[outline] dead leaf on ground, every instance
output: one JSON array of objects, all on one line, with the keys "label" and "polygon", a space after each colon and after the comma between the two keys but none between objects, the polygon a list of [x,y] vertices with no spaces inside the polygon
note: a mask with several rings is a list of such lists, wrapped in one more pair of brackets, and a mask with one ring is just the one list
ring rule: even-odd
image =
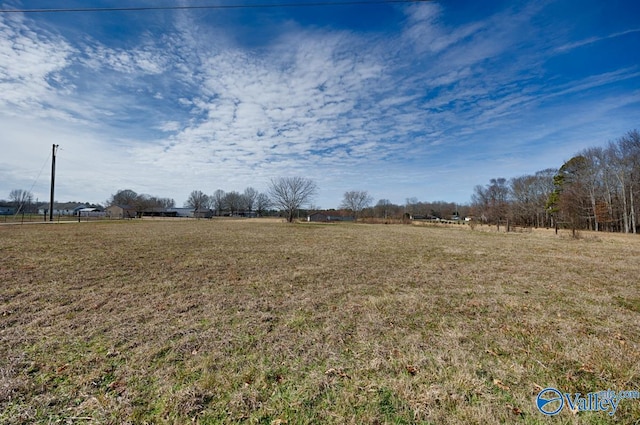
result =
[{"label": "dead leaf on ground", "polygon": [[337,368],[339,369],[333,368],[331,368],[326,371],[325,370],[325,375],[329,376],[330,377],[337,376],[343,378],[350,379],[350,377],[346,374],[342,368]]},{"label": "dead leaf on ground", "polygon": [[590,373],[594,373],[595,372],[594,367],[588,364],[584,364],[580,367],[579,371]]},{"label": "dead leaf on ground", "polygon": [[625,345],[626,343],[626,339],[621,333],[617,333],[615,334],[615,338],[621,345]]},{"label": "dead leaf on ground", "polygon": [[493,384],[502,390],[506,391],[510,390],[510,387],[504,384],[501,380],[497,379],[493,379]]},{"label": "dead leaf on ground", "polygon": [[119,392],[123,392],[124,391],[125,383],[121,381],[117,380],[112,382],[107,386],[108,389]]},{"label": "dead leaf on ground", "polygon": [[411,365],[407,365],[406,368],[407,372],[411,375],[414,376],[417,374],[418,370],[415,366]]}]

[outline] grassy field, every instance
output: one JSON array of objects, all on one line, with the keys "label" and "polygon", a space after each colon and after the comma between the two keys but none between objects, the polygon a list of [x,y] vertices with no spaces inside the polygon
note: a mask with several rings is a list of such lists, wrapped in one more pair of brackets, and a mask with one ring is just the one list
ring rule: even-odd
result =
[{"label": "grassy field", "polygon": [[0,424],[40,423],[196,423],[333,424],[584,423],[590,424],[633,423],[640,417],[640,400],[622,400],[614,416],[601,412],[572,412],[566,407],[556,417],[544,417],[534,402],[540,389],[553,386],[565,392],[640,390],[640,237],[583,233],[581,240],[544,231],[504,234],[480,228],[350,224],[338,225],[296,224],[255,220],[148,221],[135,221],[0,226]]}]

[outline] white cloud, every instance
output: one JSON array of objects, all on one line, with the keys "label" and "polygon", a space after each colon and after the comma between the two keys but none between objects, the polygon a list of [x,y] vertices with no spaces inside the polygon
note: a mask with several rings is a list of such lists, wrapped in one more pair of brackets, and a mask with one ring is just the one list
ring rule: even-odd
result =
[{"label": "white cloud", "polygon": [[[204,169],[211,163],[223,163],[226,168],[272,164],[272,173],[283,172],[284,158],[294,155],[296,160],[314,164],[329,156],[333,159],[350,157],[343,155],[348,148],[358,157],[364,145],[367,149],[374,146],[374,142],[361,143],[358,139],[367,134],[355,125],[362,121],[356,117],[345,124],[359,99],[365,97],[369,79],[379,76],[383,67],[373,60],[347,54],[351,40],[349,34],[298,33],[296,38],[284,37],[273,52],[250,56],[243,51],[232,48],[221,50],[218,46],[207,58],[199,57],[201,64],[191,64],[195,79],[201,81],[207,94],[181,103],[193,105],[195,113],[203,116],[165,142],[162,149],[152,146],[141,146],[138,151],[139,158],[148,158],[169,168],[180,167],[181,160],[193,154]],[[339,137],[344,140],[338,144],[331,142]]]},{"label": "white cloud", "polygon": [[61,111],[54,112],[51,108],[55,109],[56,89],[52,86],[61,84],[64,80],[59,73],[69,65],[70,58],[76,50],[63,39],[51,34],[33,31],[20,15],[11,15],[7,17],[0,16],[0,94],[0,106],[4,112],[17,115],[25,111],[35,114],[65,118]]}]

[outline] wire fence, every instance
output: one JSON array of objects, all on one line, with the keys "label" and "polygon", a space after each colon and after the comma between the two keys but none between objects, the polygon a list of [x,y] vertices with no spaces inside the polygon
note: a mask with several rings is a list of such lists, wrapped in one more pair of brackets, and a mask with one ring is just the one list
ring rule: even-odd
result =
[{"label": "wire fence", "polygon": [[[25,223],[46,222],[50,221],[48,214],[24,213],[19,213],[15,214],[6,214],[0,215],[0,224],[4,223],[8,224],[13,223]],[[95,221],[109,219],[104,212],[93,212],[91,213],[85,213],[78,215],[57,213],[53,215],[53,221],[56,222],[81,221]]]}]

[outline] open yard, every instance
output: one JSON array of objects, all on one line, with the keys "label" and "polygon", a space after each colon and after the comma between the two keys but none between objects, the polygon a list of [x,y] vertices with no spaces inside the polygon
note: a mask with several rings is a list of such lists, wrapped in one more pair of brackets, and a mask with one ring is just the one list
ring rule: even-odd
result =
[{"label": "open yard", "polygon": [[346,224],[339,225],[295,224],[259,220],[135,221],[0,226],[0,423],[159,423],[370,424],[545,423],[630,424],[640,418],[640,399],[622,400],[613,417],[604,412],[571,412],[567,406],[555,417],[546,417],[536,408],[536,397],[542,388],[553,387],[569,392],[640,390],[640,236],[585,233],[577,240],[548,231],[506,234],[460,226],[448,227]]}]

